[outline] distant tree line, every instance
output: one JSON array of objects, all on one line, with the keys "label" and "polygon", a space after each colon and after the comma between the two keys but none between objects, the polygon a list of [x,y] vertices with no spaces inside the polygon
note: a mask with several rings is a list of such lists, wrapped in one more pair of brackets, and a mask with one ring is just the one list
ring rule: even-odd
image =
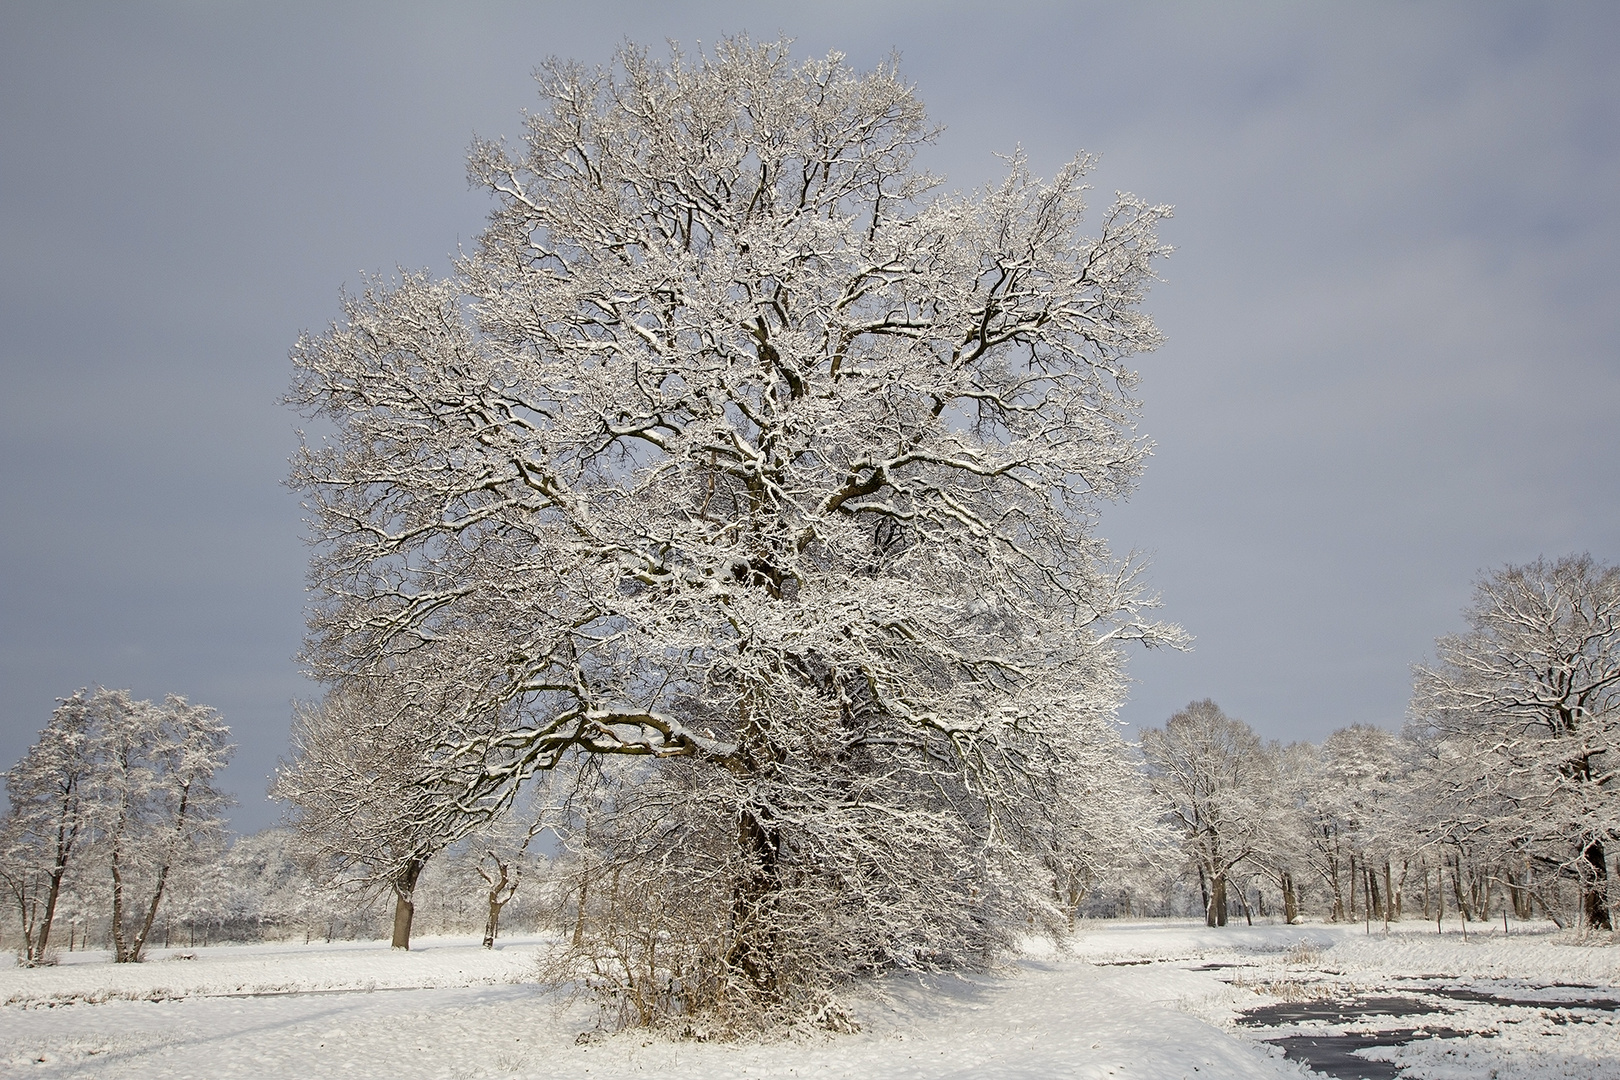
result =
[{"label": "distant tree line", "polygon": [[[1360,725],[1338,730],[1322,744],[1268,744],[1209,700],[1193,703],[1141,739],[1147,772],[1210,925],[1224,925],[1235,908],[1247,917],[1266,904],[1290,920],[1306,913],[1334,920],[1442,919],[1449,910],[1467,924],[1506,910],[1522,920],[1537,915],[1585,929],[1613,929],[1614,840],[1620,835],[1620,594],[1620,570],[1574,556],[1501,569],[1478,582],[1463,633],[1438,638],[1435,657],[1417,665],[1408,722],[1401,733]],[[1157,888],[1159,907],[1171,904],[1172,889]],[[1156,891],[1139,882],[1135,903]],[[1116,907],[1133,903],[1120,893]]]},{"label": "distant tree line", "polygon": [[[1410,718],[1401,733],[1361,724],[1336,731],[1321,744],[1268,742],[1210,700],[1196,701],[1141,737],[1141,770],[1110,774],[1093,794],[1115,808],[1113,829],[1093,831],[1088,861],[1047,866],[1051,908],[1065,918],[1199,913],[1214,927],[1233,918],[1373,922],[1544,918],[1585,931],[1613,928],[1619,806],[1613,783],[1620,659],[1620,571],[1582,556],[1501,569],[1479,581],[1463,633],[1438,638],[1435,657],[1416,666]],[[273,791],[288,803],[289,826],[223,842],[223,797],[211,780],[229,756],[228,732],[215,711],[172,696],[161,703],[134,701],[126,691],[82,691],[63,701],[28,754],[7,773],[10,808],[0,825],[0,880],[11,915],[5,930],[24,964],[47,963],[60,949],[106,948],[117,961],[139,960],[151,945],[191,947],[224,942],[388,937],[408,948],[411,933],[478,934],[492,947],[504,920],[620,959],[599,986],[632,1023],[655,1020],[662,1005],[637,967],[689,916],[676,897],[649,892],[636,830],[648,827],[644,808],[626,817],[627,787],[609,775],[592,787],[545,785],[463,835],[449,838],[410,814],[435,743],[427,709],[381,685],[351,687],[295,714],[293,755],[280,769]],[[679,821],[678,806],[661,805],[662,821]]]}]

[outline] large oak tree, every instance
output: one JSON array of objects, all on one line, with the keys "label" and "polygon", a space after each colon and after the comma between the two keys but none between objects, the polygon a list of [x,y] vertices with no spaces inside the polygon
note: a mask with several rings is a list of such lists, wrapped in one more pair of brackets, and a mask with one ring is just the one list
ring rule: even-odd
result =
[{"label": "large oak tree", "polygon": [[836,56],[793,64],[784,45],[726,40],[709,55],[658,62],[628,47],[609,71],[552,62],[538,73],[541,101],[518,144],[476,143],[470,172],[497,200],[488,228],[443,281],[412,273],[346,300],[342,322],[297,344],[292,402],[331,430],[297,457],[291,482],[307,495],[317,542],[308,661],[327,682],[388,678],[447,706],[421,778],[451,831],[501,806],[537,769],[577,769],[595,784],[623,865],[639,867],[644,895],[678,896],[687,953],[666,968],[642,957],[677,1009],[707,1002],[773,1009],[854,970],[889,964],[970,960],[994,954],[1053,893],[1051,867],[1091,857],[1112,787],[1129,776],[1111,720],[1122,697],[1121,644],[1177,642],[1180,632],[1145,618],[1137,566],[1114,558],[1096,532],[1099,509],[1131,491],[1145,458],[1130,358],[1160,341],[1142,310],[1167,210],[1123,195],[1083,233],[1083,155],[1040,183],[1016,154],[1003,183],[973,196],[943,194],[914,157],[933,136],[920,102],[891,65],[858,74]]}]

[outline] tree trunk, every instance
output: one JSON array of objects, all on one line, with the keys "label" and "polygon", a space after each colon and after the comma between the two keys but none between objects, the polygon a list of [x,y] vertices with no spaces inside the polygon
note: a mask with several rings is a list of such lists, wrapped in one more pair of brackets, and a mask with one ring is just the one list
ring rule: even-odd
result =
[{"label": "tree trunk", "polygon": [[1533,882],[1529,866],[1524,866],[1516,877],[1509,872],[1508,878],[1509,892],[1515,916],[1522,921],[1529,921],[1533,916],[1533,898],[1532,894]]},{"label": "tree trunk", "polygon": [[25,962],[27,966],[33,966],[44,962],[59,896],[61,883],[66,867],[59,862],[53,869],[49,881],[45,906],[37,926],[30,928],[27,923],[26,913],[22,911],[25,945]]},{"label": "tree trunk", "polygon": [[1391,862],[1386,858],[1383,869],[1384,886],[1383,903],[1383,920],[1387,929],[1389,924],[1393,918],[1398,916],[1398,912],[1392,911],[1392,907],[1396,902],[1395,893],[1392,882]]},{"label": "tree trunk", "polygon": [[132,945],[130,960],[135,963],[140,960],[155,920],[155,915],[164,892],[169,867],[166,863],[160,870],[155,886],[154,892],[141,927]]},{"label": "tree trunk", "polygon": [[392,884],[396,898],[391,947],[408,950],[414,912],[414,889],[425,864],[425,859],[412,859]]},{"label": "tree trunk", "polygon": [[183,842],[189,804],[190,784],[182,786],[177,809],[174,830],[174,846],[160,868],[156,880],[153,894],[142,925],[134,943],[131,960],[136,961],[140,959],[155,921],[155,917],[165,890],[167,876],[171,868],[174,854]]},{"label": "tree trunk", "polygon": [[123,884],[118,847],[115,842],[110,858],[110,868],[113,887],[113,899],[111,919],[111,930],[114,948],[114,963],[130,962],[131,958],[127,953],[124,935],[123,920],[124,915],[123,892]]},{"label": "tree trunk", "polygon": [[584,940],[590,879],[589,870],[582,860],[582,865],[578,896],[578,910],[572,937],[572,945],[577,948],[582,944]]},{"label": "tree trunk", "polygon": [[1608,878],[1605,851],[1601,840],[1592,840],[1585,848],[1582,854],[1583,867],[1580,878],[1585,926],[1590,929],[1613,930],[1607,900],[1607,890]]},{"label": "tree trunk", "polygon": [[[1434,875],[1434,933],[1440,934],[1440,927],[1445,919],[1445,858],[1442,854],[1439,866],[1435,866]],[[1423,879],[1425,888],[1429,879],[1425,873]]]},{"label": "tree trunk", "polygon": [[[33,935],[24,922],[25,961],[30,966],[43,962],[47,949],[56,909],[58,905],[61,883],[65,875],[70,855],[77,839],[78,824],[68,827],[65,809],[63,815],[57,819],[56,856],[50,876],[44,913]],[[71,929],[70,931],[70,953],[72,950]]]},{"label": "tree trunk", "polygon": [[753,870],[736,886],[732,911],[734,942],[727,962],[744,975],[751,987],[765,1000],[774,1000],[779,993],[770,931],[766,930],[772,920],[771,908],[778,888],[778,870],[777,835],[763,818],[764,811],[757,807],[744,811],[739,826],[739,841]]},{"label": "tree trunk", "polygon": [[1210,896],[1210,906],[1206,919],[1207,925],[1223,927],[1227,925],[1227,884],[1225,874],[1221,873],[1212,877]]},{"label": "tree trunk", "polygon": [[1287,925],[1294,925],[1299,919],[1298,899],[1291,874],[1285,871],[1281,876],[1285,921]]},{"label": "tree trunk", "polygon": [[496,893],[492,890],[489,895],[488,911],[482,944],[485,949],[492,949],[497,936],[500,913],[504,903],[496,898]]},{"label": "tree trunk", "polygon": [[1465,924],[1472,920],[1472,909],[1462,883],[1463,872],[1461,864],[1460,854],[1458,854],[1453,864],[1453,892],[1461,916]]},{"label": "tree trunk", "polygon": [[479,872],[489,886],[487,895],[488,911],[483,941],[483,948],[492,949],[497,935],[501,910],[515,894],[519,882],[511,877],[509,864],[495,858],[496,872],[486,873],[480,865]]}]

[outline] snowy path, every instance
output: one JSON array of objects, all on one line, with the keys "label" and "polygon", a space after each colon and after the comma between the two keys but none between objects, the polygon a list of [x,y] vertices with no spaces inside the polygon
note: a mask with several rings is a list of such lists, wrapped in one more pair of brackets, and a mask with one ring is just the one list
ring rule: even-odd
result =
[{"label": "snowy path", "polygon": [[[861,1033],[765,1046],[656,1041],[631,1032],[583,1045],[574,1038],[593,1023],[587,1006],[559,1004],[525,981],[538,940],[487,953],[463,941],[440,941],[405,956],[377,946],[208,949],[190,961],[161,960],[126,968],[83,962],[43,970],[0,969],[0,1000],[41,1001],[119,995],[95,1004],[0,1007],[0,1075],[36,1077],[559,1077],[776,1078],[1116,1078],[1220,1080],[1311,1075],[1234,1021],[1239,1013],[1320,979],[1369,988],[1418,974],[1547,985],[1560,981],[1620,986],[1620,948],[1572,948],[1546,940],[1458,942],[1413,934],[1363,940],[1341,927],[1260,927],[1217,930],[1162,924],[1102,925],[1081,937],[1072,956],[1031,958],[1015,973],[999,977],[892,981],[886,997],[858,1003]],[[1487,1005],[1470,1005],[1464,1019],[1483,1035],[1394,1053],[1414,1076],[1620,1077],[1620,1038],[1611,1019],[1559,1025],[1530,1014],[1505,1025]]]},{"label": "snowy path", "polygon": [[[501,1077],[656,1076],[672,1078],[854,1077],[935,1078],[1162,1077],[1234,1078],[1299,1075],[1297,1068],[1270,1060],[1264,1048],[1177,1009],[1174,972],[1146,981],[1139,972],[1067,959],[1028,962],[1022,972],[1006,977],[896,981],[886,1000],[863,1003],[861,1033],[768,1047],[651,1041],[630,1033],[581,1046],[574,1037],[592,1024],[587,1008],[559,1006],[526,984],[364,992],[201,997],[0,1009],[0,1074],[39,1077],[255,1077],[284,1076]],[[49,984],[54,995],[95,976],[145,980],[150,987],[179,994],[178,975],[202,993],[239,994],[256,986],[320,985],[331,990],[332,952],[295,950],[278,975],[273,951],[203,958],[186,963],[158,960],[134,969],[76,965],[38,972],[5,971],[0,983],[10,996],[29,995],[17,983]],[[441,978],[457,963],[472,978],[502,966],[502,956],[445,948],[403,956],[380,949],[348,951],[354,981],[383,988],[409,978]],[[1195,985],[1208,977],[1181,973]],[[523,949],[509,949],[507,968]]]},{"label": "snowy path", "polygon": [[975,1077],[987,1080],[1045,1077],[1205,1077],[1298,1076],[1271,1063],[1253,1045],[1161,1003],[1143,999],[1129,974],[1072,963],[1033,966],[1020,977],[899,987],[889,1006],[869,1006],[862,1034],[776,1047],[652,1042],[625,1035],[585,1046],[572,1041],[580,1027],[526,986],[247,998],[199,998],[159,1002],[124,1001],[4,1012],[0,1019],[0,1041],[14,1049],[0,1068],[28,1076],[167,1077],[312,1076],[483,1077],[501,1076],[592,1077]]}]

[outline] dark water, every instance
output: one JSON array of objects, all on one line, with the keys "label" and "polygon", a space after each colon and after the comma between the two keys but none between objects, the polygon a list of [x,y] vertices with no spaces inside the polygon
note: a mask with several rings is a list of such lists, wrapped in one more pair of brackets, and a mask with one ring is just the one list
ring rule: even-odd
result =
[{"label": "dark water", "polygon": [[[1336,1024],[1380,1018],[1398,1019],[1447,1013],[1450,1001],[1510,1007],[1522,1007],[1558,1011],[1620,1011],[1620,1000],[1594,996],[1582,996],[1553,1001],[1502,995],[1474,989],[1414,986],[1410,994],[1362,995],[1262,1006],[1242,1013],[1238,1023],[1253,1027],[1278,1027],[1315,1021]],[[1490,1034],[1426,1026],[1418,1028],[1404,1027],[1350,1034],[1300,1034],[1264,1039],[1280,1047],[1288,1059],[1298,1061],[1317,1073],[1343,1080],[1395,1080],[1400,1070],[1391,1063],[1364,1060],[1354,1053],[1371,1047],[1399,1046],[1427,1038],[1456,1038],[1475,1033],[1486,1037]],[[1599,990],[1581,985],[1543,988],[1565,991]]]},{"label": "dark water", "polygon": [[1378,1046],[1398,1046],[1426,1038],[1450,1038],[1463,1036],[1470,1033],[1443,1029],[1438,1030],[1399,1029],[1395,1030],[1347,1035],[1300,1035],[1267,1040],[1282,1048],[1286,1059],[1299,1061],[1315,1072],[1342,1080],[1392,1080],[1399,1077],[1399,1068],[1393,1063],[1367,1060],[1355,1055],[1356,1051]]},{"label": "dark water", "polygon": [[[1547,1009],[1582,1009],[1608,1011],[1620,1011],[1620,1000],[1592,997],[1555,1000],[1510,998],[1470,989],[1437,988],[1425,988],[1422,993],[1465,1002]],[[1561,985],[1550,989],[1571,990],[1594,990],[1599,988],[1592,987]]]},{"label": "dark water", "polygon": [[1405,1017],[1437,1013],[1443,1011],[1442,1005],[1414,997],[1396,996],[1368,996],[1285,1003],[1264,1006],[1244,1012],[1238,1022],[1248,1026],[1272,1027],[1314,1021],[1337,1023],[1374,1016]]}]

